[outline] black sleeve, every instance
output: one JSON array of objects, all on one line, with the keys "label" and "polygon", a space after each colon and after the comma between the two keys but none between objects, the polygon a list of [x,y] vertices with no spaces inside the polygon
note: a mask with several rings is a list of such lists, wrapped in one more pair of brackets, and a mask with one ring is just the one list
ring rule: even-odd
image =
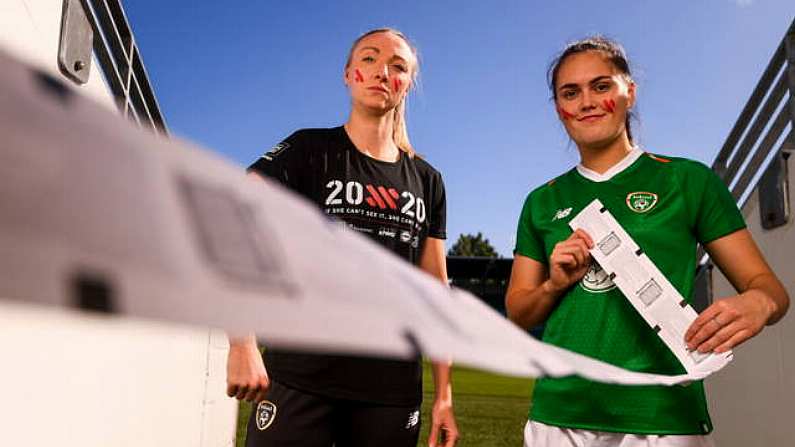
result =
[{"label": "black sleeve", "polygon": [[247,170],[276,180],[291,189],[296,190],[300,189],[300,182],[299,175],[301,171],[300,166],[302,162],[301,149],[303,139],[300,131],[297,131],[272,148],[249,166]]},{"label": "black sleeve", "polygon": [[435,172],[431,179],[431,201],[428,215],[429,221],[429,231],[428,236],[439,239],[446,239],[446,193],[444,183],[441,174]]}]

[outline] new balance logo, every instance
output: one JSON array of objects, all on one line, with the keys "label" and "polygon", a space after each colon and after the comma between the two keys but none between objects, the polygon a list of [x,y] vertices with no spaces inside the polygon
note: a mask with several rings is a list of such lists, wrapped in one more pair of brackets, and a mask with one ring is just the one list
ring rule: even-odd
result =
[{"label": "new balance logo", "polygon": [[290,144],[284,141],[275,146],[268,152],[264,154],[261,158],[263,158],[269,161],[273,161],[277,155],[285,150],[290,147]]},{"label": "new balance logo", "polygon": [[570,208],[563,209],[559,209],[552,220],[553,222],[557,220],[566,218],[571,212],[573,208],[569,207]]}]

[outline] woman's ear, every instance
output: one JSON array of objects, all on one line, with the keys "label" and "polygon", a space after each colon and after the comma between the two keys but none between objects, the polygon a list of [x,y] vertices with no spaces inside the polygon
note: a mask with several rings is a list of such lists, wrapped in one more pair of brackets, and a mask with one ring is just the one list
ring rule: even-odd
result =
[{"label": "woman's ear", "polygon": [[630,109],[634,106],[636,99],[636,86],[635,82],[631,81],[630,80],[628,87],[627,93],[628,97],[627,108]]}]

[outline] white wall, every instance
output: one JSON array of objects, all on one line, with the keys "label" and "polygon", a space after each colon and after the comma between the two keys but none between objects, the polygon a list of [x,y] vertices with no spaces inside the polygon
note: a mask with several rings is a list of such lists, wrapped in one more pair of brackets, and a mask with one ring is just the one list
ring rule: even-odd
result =
[{"label": "white wall", "polygon": [[[739,347],[735,352],[734,360],[722,371],[711,377],[706,383],[710,411],[715,425],[715,438],[719,447],[745,447],[749,446],[790,447],[795,443],[795,420],[792,415],[795,402],[795,320],[792,309],[777,325],[765,328],[761,334]],[[791,221],[784,226],[771,230],[761,229],[757,192],[754,193],[743,208],[743,213],[749,228],[767,260],[792,296],[795,292],[795,224]],[[714,281],[715,297],[725,297],[736,293],[724,276],[715,268]],[[792,186],[793,180],[791,163],[789,181]]]},{"label": "white wall", "polygon": [[166,325],[124,318],[96,316],[78,312],[59,311],[51,308],[22,305],[0,299],[0,352],[3,362],[0,384],[0,418],[3,428],[0,438],[1,445],[106,447],[161,446],[221,447],[234,445],[234,423],[236,407],[233,400],[223,395],[225,356],[229,346],[222,332]]},{"label": "white wall", "polygon": [[[1,0],[0,5],[0,48],[27,62],[38,66],[60,76],[57,60],[60,36],[61,16],[63,0]],[[112,110],[116,109],[115,103],[99,70],[96,59],[92,56],[91,74],[88,82],[79,88],[87,95],[106,105]]]},{"label": "white wall", "polygon": [[[228,343],[223,333],[206,329],[167,325],[129,319],[101,317],[10,303],[0,298],[0,425],[0,445],[105,447],[110,446],[221,447],[234,445],[237,404],[225,395],[225,365]],[[63,0],[1,0],[0,5],[0,49],[59,76],[57,58]],[[115,104],[94,59],[89,82],[78,89],[115,112]]]}]

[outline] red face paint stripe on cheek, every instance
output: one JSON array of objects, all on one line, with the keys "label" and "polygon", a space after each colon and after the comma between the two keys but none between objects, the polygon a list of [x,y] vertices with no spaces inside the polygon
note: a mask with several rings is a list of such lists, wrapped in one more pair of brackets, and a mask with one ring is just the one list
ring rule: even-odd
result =
[{"label": "red face paint stripe on cheek", "polygon": [[395,78],[393,82],[394,91],[397,93],[398,91],[399,93],[400,88],[402,85],[402,83],[400,79]]},{"label": "red face paint stripe on cheek", "polygon": [[603,103],[604,107],[608,112],[613,113],[615,110],[615,101],[612,99],[605,99]]},{"label": "red face paint stripe on cheek", "polygon": [[355,70],[355,81],[358,82],[363,82],[364,80],[362,73],[360,72],[358,68],[356,69]]},{"label": "red face paint stripe on cheek", "polygon": [[563,120],[567,120],[575,117],[575,115],[568,112],[561,107],[558,107],[558,111],[560,116]]}]

